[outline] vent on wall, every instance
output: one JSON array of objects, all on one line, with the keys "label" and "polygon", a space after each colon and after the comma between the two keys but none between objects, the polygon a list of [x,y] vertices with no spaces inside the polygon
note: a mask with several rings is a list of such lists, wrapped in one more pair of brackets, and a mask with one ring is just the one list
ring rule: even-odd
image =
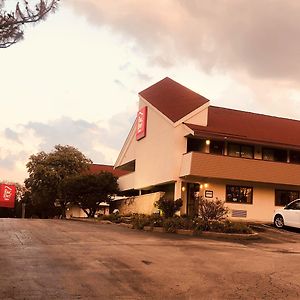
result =
[{"label": "vent on wall", "polygon": [[245,210],[232,210],[232,215],[231,213],[232,217],[246,218],[247,216],[247,211]]}]

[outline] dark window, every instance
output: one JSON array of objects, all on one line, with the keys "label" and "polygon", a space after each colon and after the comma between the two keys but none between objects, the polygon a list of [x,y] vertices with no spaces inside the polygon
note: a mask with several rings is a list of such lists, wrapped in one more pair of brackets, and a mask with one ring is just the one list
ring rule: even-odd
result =
[{"label": "dark window", "polygon": [[271,161],[282,162],[287,162],[287,152],[286,150],[276,149],[267,148],[263,148],[263,152],[262,150],[263,156],[263,160]]},{"label": "dark window", "polygon": [[213,154],[221,155],[224,154],[224,142],[220,141],[211,141],[210,144],[210,153]]},{"label": "dark window", "polygon": [[248,158],[253,158],[254,156],[254,147],[249,145],[243,145],[231,143],[229,143],[228,146],[228,155],[230,156]]},{"label": "dark window", "polygon": [[203,148],[204,150],[204,145],[205,141],[198,139],[188,138],[187,141],[187,152],[196,151],[202,151]]},{"label": "dark window", "polygon": [[291,150],[290,153],[290,162],[292,163],[296,163],[300,164],[300,151],[295,151]]},{"label": "dark window", "polygon": [[275,205],[278,206],[284,206],[291,202],[292,201],[299,198],[300,194],[300,192],[299,191],[283,190],[275,190]]},{"label": "dark window", "polygon": [[240,186],[227,185],[226,188],[226,202],[241,203],[252,204],[253,194],[253,189],[252,187]]},{"label": "dark window", "polygon": [[254,153],[253,148],[252,146],[245,145],[241,145],[241,157],[246,158],[252,158],[254,157]]},{"label": "dark window", "polygon": [[240,157],[240,145],[236,144],[229,143],[228,146],[228,154],[229,156]]}]

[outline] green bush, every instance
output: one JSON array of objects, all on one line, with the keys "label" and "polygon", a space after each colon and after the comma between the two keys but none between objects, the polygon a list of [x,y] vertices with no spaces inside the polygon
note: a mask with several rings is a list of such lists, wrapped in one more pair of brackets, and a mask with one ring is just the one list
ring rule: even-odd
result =
[{"label": "green bush", "polygon": [[150,226],[153,227],[161,227],[163,226],[163,222],[164,218],[161,216],[157,214],[154,214],[150,216]]},{"label": "green bush", "polygon": [[114,223],[120,223],[121,221],[121,216],[118,214],[111,214],[107,215],[104,215],[98,218],[101,220],[106,220],[110,221]]},{"label": "green bush", "polygon": [[253,231],[246,223],[238,222],[232,222],[228,220],[224,222],[225,226],[224,227],[224,231],[222,232],[229,233],[237,233],[248,234],[253,233]]},{"label": "green bush", "polygon": [[209,227],[208,222],[207,222],[200,218],[195,218],[193,222],[194,222],[194,226],[193,229],[195,233],[200,233],[200,232],[209,230]]},{"label": "green bush", "polygon": [[174,201],[172,199],[168,199],[164,197],[162,197],[157,201],[156,201],[154,205],[163,212],[163,216],[166,218],[170,218],[174,216],[177,211],[181,208],[183,203],[181,198],[180,200],[180,198]]},{"label": "green bush", "polygon": [[194,231],[198,232],[207,231],[217,232],[224,233],[237,233],[248,234],[253,232],[252,230],[246,223],[234,222],[228,220],[224,221],[211,221],[207,222],[200,218],[195,219],[195,224]]},{"label": "green bush", "polygon": [[156,214],[150,215],[140,214],[136,214],[124,216],[117,214],[112,214],[110,215],[103,215],[100,219],[104,220],[108,220],[115,223],[131,223],[133,226],[133,228],[142,230],[145,226],[158,227],[163,227],[166,232],[174,233],[179,229],[193,230],[196,235],[201,233],[203,231],[207,231],[229,233],[238,233],[247,234],[253,232],[251,228],[245,223],[238,222],[234,222],[227,220],[210,220],[208,221],[200,217],[196,218],[191,218],[187,216],[183,217],[176,216],[167,218]]},{"label": "green bush", "polygon": [[150,226],[151,223],[150,216],[149,216],[142,214],[133,214],[131,218],[131,223],[133,226],[133,228],[142,230],[144,227],[145,226]]},{"label": "green bush", "polygon": [[175,233],[177,229],[183,228],[182,227],[182,219],[179,217],[171,217],[163,220],[163,224],[162,224],[165,231],[171,233]]},{"label": "green bush", "polygon": [[228,208],[224,205],[225,203],[217,198],[213,200],[205,199],[207,198],[200,197],[199,202],[199,217],[205,221],[207,223],[211,222],[212,221],[220,221],[225,219],[228,213]]}]

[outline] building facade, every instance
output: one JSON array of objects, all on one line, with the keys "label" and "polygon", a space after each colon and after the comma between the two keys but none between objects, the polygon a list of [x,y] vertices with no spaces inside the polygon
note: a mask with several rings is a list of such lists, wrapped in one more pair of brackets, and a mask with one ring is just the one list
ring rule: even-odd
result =
[{"label": "building facade", "polygon": [[274,211],[278,206],[282,206],[295,199],[300,197],[300,121],[211,106],[209,100],[183,86],[169,78],[165,78],[152,86],[139,93],[139,110],[135,121],[115,164],[116,169],[125,170],[129,173],[119,178],[120,190],[135,194],[148,194],[158,192],[165,192],[165,196],[173,199],[182,198],[184,203],[180,214],[196,215],[199,197],[224,200],[229,208],[231,218],[270,222]]}]

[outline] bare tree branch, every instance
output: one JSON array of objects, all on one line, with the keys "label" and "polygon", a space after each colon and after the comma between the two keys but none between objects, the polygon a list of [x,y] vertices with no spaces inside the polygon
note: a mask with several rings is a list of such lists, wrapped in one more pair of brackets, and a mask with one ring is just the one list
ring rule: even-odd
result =
[{"label": "bare tree branch", "polygon": [[33,6],[32,6],[25,0],[22,1],[22,5],[18,2],[17,2],[15,10],[11,12],[4,11],[4,4],[5,0],[0,0],[0,48],[6,48],[14,44],[23,38],[24,34],[24,29],[23,31],[24,24],[31,23],[35,23],[45,19],[45,18],[50,11],[54,11],[57,7],[60,0],[39,0],[39,2]]}]

